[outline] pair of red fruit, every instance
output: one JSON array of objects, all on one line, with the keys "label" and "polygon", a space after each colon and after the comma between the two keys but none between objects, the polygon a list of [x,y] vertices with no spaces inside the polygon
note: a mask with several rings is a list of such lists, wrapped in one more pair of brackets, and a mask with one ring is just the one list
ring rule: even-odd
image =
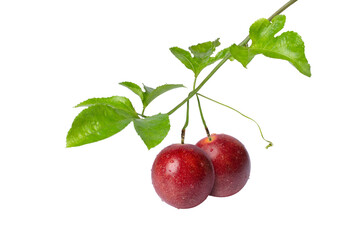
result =
[{"label": "pair of red fruit", "polygon": [[173,144],[163,149],[157,156],[153,164],[152,171],[152,183],[157,193],[163,201],[174,207],[181,209],[191,208],[196,206],[203,202],[209,195],[220,197],[230,196],[240,191],[246,183],[250,174],[250,161],[248,153],[243,144],[233,137],[223,134],[212,134],[209,138],[207,137],[199,141],[196,145],[188,144]]}]

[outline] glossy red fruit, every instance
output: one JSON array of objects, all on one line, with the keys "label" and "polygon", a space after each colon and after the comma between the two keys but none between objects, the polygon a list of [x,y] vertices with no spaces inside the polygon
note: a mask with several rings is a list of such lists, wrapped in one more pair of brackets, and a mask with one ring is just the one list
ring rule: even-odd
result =
[{"label": "glossy red fruit", "polygon": [[212,190],[215,178],[213,166],[207,154],[197,146],[189,144],[173,144],[163,149],[157,156],[153,164],[152,171],[152,183],[157,193],[161,199],[170,205],[180,209],[191,208],[197,206],[205,200]]},{"label": "glossy red fruit", "polygon": [[215,172],[215,181],[213,189],[210,195],[220,197],[230,196],[238,192],[245,186],[250,174],[250,159],[247,151],[242,143],[234,137],[223,134],[212,134],[210,139],[207,137],[199,141],[196,145],[205,151],[209,156],[213,164]]}]

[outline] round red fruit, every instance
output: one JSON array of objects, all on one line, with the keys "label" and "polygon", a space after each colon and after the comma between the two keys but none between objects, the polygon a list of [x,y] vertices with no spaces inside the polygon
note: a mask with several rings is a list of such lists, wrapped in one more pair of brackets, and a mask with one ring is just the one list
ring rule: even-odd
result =
[{"label": "round red fruit", "polygon": [[212,134],[210,138],[207,137],[199,141],[196,145],[206,152],[212,161],[215,173],[215,181],[214,186],[210,195],[220,197],[230,196],[240,191],[245,186],[250,174],[250,159],[247,151],[242,143],[234,137],[223,134]]},{"label": "round red fruit", "polygon": [[152,167],[152,183],[157,193],[163,201],[176,208],[182,209],[195,207],[204,201],[210,193],[213,187],[215,178],[214,171],[211,161],[206,153],[197,146],[189,144],[173,144],[163,149],[157,156]]}]

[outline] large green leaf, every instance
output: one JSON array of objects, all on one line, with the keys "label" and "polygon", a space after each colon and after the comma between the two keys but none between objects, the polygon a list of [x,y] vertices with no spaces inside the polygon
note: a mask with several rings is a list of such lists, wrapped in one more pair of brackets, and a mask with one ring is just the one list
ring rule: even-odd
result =
[{"label": "large green leaf", "polygon": [[138,116],[131,102],[128,98],[119,96],[112,96],[114,97],[102,98],[92,98],[82,102],[74,107],[80,107],[91,106],[99,104],[102,104],[110,106],[120,110],[122,110],[120,114],[124,114],[125,118],[126,116],[130,118],[132,117],[136,118]]},{"label": "large green leaf", "polygon": [[262,54],[268,57],[286,60],[294,66],[303,74],[310,77],[311,75],[310,66],[305,55],[305,47],[300,35],[298,33],[291,31],[285,32],[280,35],[275,37],[276,34],[284,27],[286,19],[285,15],[279,15],[273,18],[272,22],[263,18],[258,20],[253,24],[251,26],[249,35],[252,42],[251,47],[245,47],[233,45],[230,49],[232,56],[244,65],[245,68],[256,54]]},{"label": "large green leaf", "polygon": [[96,104],[90,106],[79,113],[79,114],[74,120],[72,126],[69,131],[66,140],[66,146],[69,147],[81,146],[82,145],[94,142],[107,138],[117,133],[126,127],[134,118],[130,117],[127,111],[115,108],[111,106],[103,104]]},{"label": "large green leaf", "polygon": [[166,114],[160,114],[142,119],[135,119],[134,122],[134,126],[138,134],[144,142],[148,149],[150,149],[158,145],[167,136],[168,132],[170,129],[170,125],[169,116]]}]

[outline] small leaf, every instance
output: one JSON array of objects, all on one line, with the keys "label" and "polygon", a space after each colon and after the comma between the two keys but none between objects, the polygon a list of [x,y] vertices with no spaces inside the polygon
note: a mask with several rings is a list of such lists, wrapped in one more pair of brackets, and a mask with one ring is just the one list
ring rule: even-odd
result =
[{"label": "small leaf", "polygon": [[207,59],[215,52],[216,47],[220,45],[219,38],[214,41],[213,42],[209,41],[208,42],[200,43],[196,45],[190,46],[189,49],[194,56],[194,58]]},{"label": "small leaf", "polygon": [[145,91],[146,94],[150,94],[154,89],[154,88],[149,87],[143,84]]},{"label": "small leaf", "polygon": [[165,84],[163,85],[158,87],[154,89],[146,86],[144,84],[144,87],[146,91],[144,95],[144,98],[143,103],[145,109],[155,98],[156,98],[166,92],[173,89],[183,87],[185,86],[181,84]]},{"label": "small leaf", "polygon": [[120,82],[119,84],[125,87],[126,87],[139,96],[142,101],[143,99],[143,92],[141,88],[141,87],[134,83],[130,82]]},{"label": "small leaf", "polygon": [[191,70],[195,73],[197,69],[196,70],[196,66],[194,66],[193,60],[191,55],[190,52],[187,51],[181,48],[177,47],[171,47],[170,50],[187,68]]},{"label": "small leaf", "polygon": [[66,147],[72,147],[79,146],[90,143],[105,139],[117,133],[126,127],[134,118],[127,117],[128,113],[122,110],[103,104],[96,104],[89,107],[80,112],[78,116],[74,120],[66,138]]},{"label": "small leaf", "polygon": [[170,125],[169,116],[166,114],[160,114],[142,119],[135,119],[134,122],[134,126],[136,131],[141,138],[144,142],[148,149],[150,149],[158,145],[167,136],[168,132],[170,129]]},{"label": "small leaf", "polygon": [[260,19],[255,22],[250,28],[250,37],[252,41],[252,45],[250,47],[250,51],[254,54],[262,54],[268,57],[286,60],[290,62],[294,66],[303,74],[309,77],[311,76],[310,67],[305,55],[305,47],[300,35],[295,32],[290,31],[282,33],[280,36],[275,37],[275,33],[276,34],[284,27],[286,18],[284,15],[279,15],[274,17],[271,23],[266,19]]},{"label": "small leaf", "polygon": [[124,97],[116,96],[112,96],[114,97],[102,98],[92,98],[82,102],[74,107],[80,107],[91,106],[99,104],[102,104],[110,106],[115,108],[121,110],[124,115],[125,113],[127,117],[138,117],[138,116],[131,102],[128,98]]},{"label": "small leaf", "polygon": [[[230,52],[230,48],[226,48],[217,53],[215,57],[213,58],[215,62],[216,61],[222,59]],[[230,60],[235,60],[231,58],[230,58]]]},{"label": "small leaf", "polygon": [[[216,47],[220,46],[219,38],[214,41],[210,41],[191,46],[189,48],[190,52],[180,48],[176,47],[170,48],[170,50],[186,67],[194,72],[196,78],[204,68],[223,58],[228,50],[224,51],[220,51],[215,57],[210,57],[215,51]],[[191,52],[193,55],[192,57]]]},{"label": "small leaf", "polygon": [[[143,110],[157,97],[166,92],[173,89],[181,87],[185,86],[181,84],[165,84],[156,88],[155,89],[150,87],[143,84],[143,86],[145,91],[142,90],[137,84],[130,82],[121,82],[123,83],[119,83],[119,84],[128,88],[141,97],[142,102],[143,106]],[[131,102],[129,100],[125,98],[130,104],[132,108]],[[137,114],[134,109],[134,111],[137,117]]]},{"label": "small leaf", "polygon": [[246,68],[249,62],[253,59],[254,56],[255,55],[250,52],[248,47],[240,46],[239,46],[235,44],[230,47],[230,49],[231,55],[238,61]]}]

